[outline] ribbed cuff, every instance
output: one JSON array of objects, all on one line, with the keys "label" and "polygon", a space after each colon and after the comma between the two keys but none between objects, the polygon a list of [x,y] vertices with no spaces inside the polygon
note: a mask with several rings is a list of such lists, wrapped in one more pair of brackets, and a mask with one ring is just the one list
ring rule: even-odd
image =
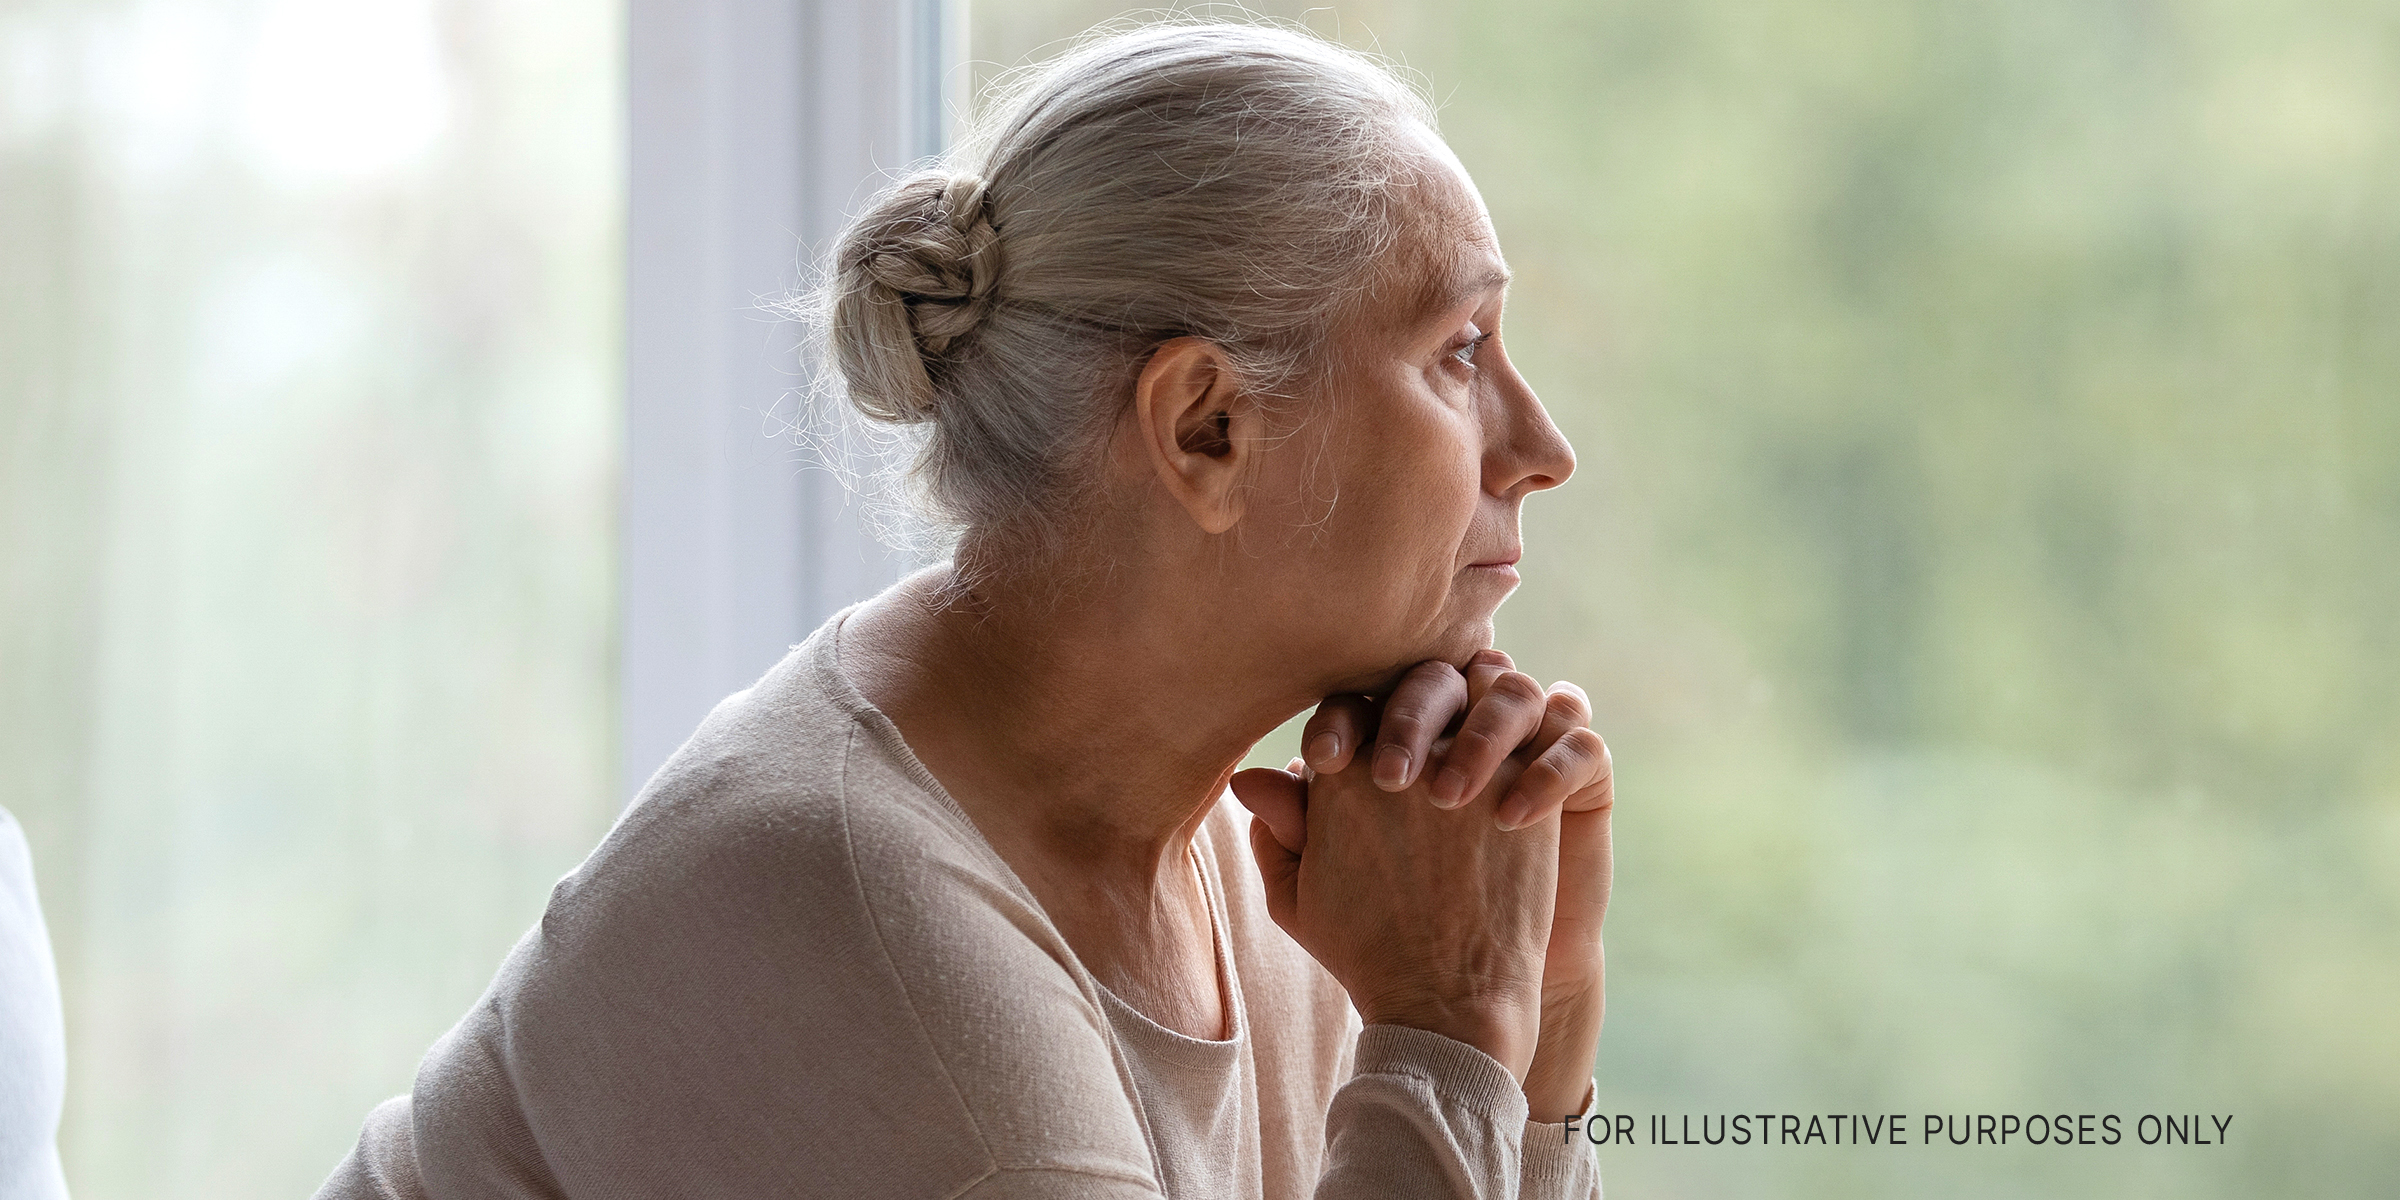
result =
[{"label": "ribbed cuff", "polygon": [[1502,1130],[1523,1123],[1528,1115],[1521,1085],[1503,1064],[1475,1047],[1440,1034],[1404,1026],[1376,1024],[1366,1026],[1359,1035],[1354,1062],[1355,1073],[1392,1075],[1425,1080],[1439,1100],[1485,1116]]},{"label": "ribbed cuff", "polygon": [[1577,1132],[1570,1133],[1565,1121],[1550,1123],[1528,1119],[1522,1144],[1523,1166],[1520,1200],[1581,1200],[1586,1197],[1597,1199],[1601,1194],[1596,1155],[1579,1130],[1589,1123],[1596,1101],[1596,1082],[1590,1086],[1580,1109]]}]

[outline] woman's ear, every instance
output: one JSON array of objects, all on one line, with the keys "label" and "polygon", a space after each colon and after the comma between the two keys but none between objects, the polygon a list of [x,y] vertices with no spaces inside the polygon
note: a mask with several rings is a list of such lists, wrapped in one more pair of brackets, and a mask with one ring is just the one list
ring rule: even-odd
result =
[{"label": "woman's ear", "polygon": [[1159,482],[1207,534],[1226,533],[1241,517],[1244,506],[1241,482],[1261,444],[1261,416],[1242,388],[1221,346],[1199,337],[1181,337],[1163,343],[1150,355],[1134,385],[1134,413],[1140,437]]}]

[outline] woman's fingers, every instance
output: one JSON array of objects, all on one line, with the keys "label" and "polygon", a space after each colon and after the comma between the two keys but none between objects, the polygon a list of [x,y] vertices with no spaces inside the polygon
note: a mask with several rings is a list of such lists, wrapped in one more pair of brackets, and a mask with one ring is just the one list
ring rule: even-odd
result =
[{"label": "woman's fingers", "polygon": [[1593,788],[1608,783],[1608,744],[1591,731],[1591,702],[1577,685],[1560,682],[1551,685],[1541,707],[1541,729],[1527,745],[1537,756],[1501,801],[1495,816],[1506,827],[1528,826],[1556,809],[1583,811],[1599,803]]},{"label": "woman's fingers", "polygon": [[1289,772],[1262,768],[1236,772],[1229,783],[1237,799],[1254,814],[1250,830],[1251,849],[1262,876],[1269,917],[1288,930],[1294,915],[1301,852],[1305,845],[1307,786],[1301,773],[1304,764],[1294,759]]},{"label": "woman's fingers", "polygon": [[1471,657],[1464,671],[1469,690],[1469,705],[1479,701],[1492,680],[1500,674],[1514,669],[1513,660],[1505,652],[1495,648],[1486,648]]},{"label": "woman's fingers", "polygon": [[1262,876],[1264,896],[1271,919],[1287,931],[1293,929],[1296,912],[1300,857],[1283,846],[1265,821],[1254,817],[1250,830],[1251,849]]},{"label": "woman's fingers", "polygon": [[1308,768],[1321,773],[1336,773],[1346,769],[1375,726],[1375,714],[1372,699],[1361,695],[1344,694],[1325,697],[1303,728],[1301,743]]},{"label": "woman's fingers", "polygon": [[[1519,748],[1521,754],[1537,761],[1573,729],[1588,729],[1591,715],[1588,698],[1578,685],[1563,681],[1552,685],[1544,696],[1539,730]],[[1525,805],[1513,809],[1508,803],[1523,784],[1514,782],[1495,811],[1496,819],[1504,812],[1518,825],[1530,823],[1563,804],[1572,791],[1560,792],[1562,784],[1573,782],[1552,769],[1546,769],[1536,780]],[[1553,769],[1572,766],[1570,761],[1553,762]],[[1562,752],[1562,760],[1571,759],[1577,751]]]},{"label": "woman's fingers", "polygon": [[1523,772],[1498,807],[1495,817],[1503,829],[1516,829],[1544,818],[1555,811],[1582,812],[1607,806],[1613,798],[1612,764],[1604,738],[1584,725],[1567,729]]},{"label": "woman's fingers", "polygon": [[1570,682],[1561,681],[1550,686],[1544,697],[1541,727],[1529,745],[1536,752],[1545,750],[1572,729],[1590,727],[1591,711],[1588,698],[1580,687]]},{"label": "woman's fingers", "polygon": [[1430,758],[1432,745],[1458,713],[1467,707],[1468,693],[1465,677],[1448,663],[1430,660],[1410,670],[1383,706],[1371,768],[1372,783],[1384,791],[1403,791],[1417,780]]},{"label": "woman's fingers", "polygon": [[1544,722],[1545,696],[1538,684],[1528,676],[1510,669],[1488,671],[1481,663],[1470,663],[1469,675],[1481,675],[1481,687],[1430,786],[1430,794],[1438,807],[1453,808],[1480,794],[1502,762],[1541,730]]},{"label": "woman's fingers", "polygon": [[[1606,744],[1589,732],[1590,706],[1581,689],[1564,681],[1545,692],[1502,651],[1487,648],[1470,658],[1463,672],[1437,660],[1411,668],[1378,711],[1371,698],[1353,695],[1328,696],[1304,727],[1301,743],[1308,768],[1320,774],[1339,773],[1358,759],[1371,735],[1375,746],[1367,761],[1374,786],[1388,792],[1406,790],[1427,773],[1439,749],[1440,765],[1425,782],[1435,806],[1454,809],[1483,793],[1512,754],[1534,763],[1510,788],[1495,816],[1504,828],[1521,828],[1565,807],[1572,811],[1598,803],[1592,790],[1607,781]],[[1461,721],[1455,735],[1444,736],[1453,720]]]},{"label": "woman's fingers", "polygon": [[1230,786],[1237,800],[1252,813],[1258,824],[1270,831],[1275,842],[1285,851],[1296,856],[1305,849],[1307,786],[1297,769],[1302,765],[1295,761],[1292,771],[1257,768],[1237,772],[1231,777]]}]

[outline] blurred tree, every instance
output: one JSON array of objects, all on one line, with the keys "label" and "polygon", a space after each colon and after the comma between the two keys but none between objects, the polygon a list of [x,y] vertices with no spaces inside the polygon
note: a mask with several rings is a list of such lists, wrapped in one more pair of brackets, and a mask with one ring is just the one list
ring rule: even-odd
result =
[{"label": "blurred tree", "polygon": [[[1517,275],[1506,322],[1511,352],[1580,449],[1579,477],[1529,505],[1527,585],[1502,613],[1502,643],[1532,670],[1589,686],[1620,765],[1620,900],[1612,915],[1612,1016],[1600,1063],[1604,1105],[1634,1112],[2233,1112],[2230,1147],[1608,1150],[1612,1189],[1631,1195],[2383,1195],[2400,1169],[2400,1037],[2385,1012],[2400,991],[2400,82],[2400,5],[2325,0],[2280,5],[1852,0],[1770,5],[1719,0],[1391,0],[1257,8],[1399,59],[1428,79],[1447,137],[1479,180]],[[976,6],[978,58],[1005,67],[1116,12],[1105,3],[991,0]]]}]

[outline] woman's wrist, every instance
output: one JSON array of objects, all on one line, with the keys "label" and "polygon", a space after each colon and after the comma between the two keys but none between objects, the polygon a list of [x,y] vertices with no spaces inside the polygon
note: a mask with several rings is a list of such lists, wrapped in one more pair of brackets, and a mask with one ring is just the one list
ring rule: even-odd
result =
[{"label": "woman's wrist", "polygon": [[1536,1057],[1538,1032],[1532,1023],[1510,1013],[1511,1005],[1486,1001],[1463,1001],[1428,997],[1394,999],[1360,1005],[1361,1022],[1368,1025],[1392,1025],[1435,1033],[1472,1047],[1498,1061],[1521,1085],[1527,1080],[1531,1062]]},{"label": "woman's wrist", "polygon": [[1538,1042],[1522,1081],[1531,1120],[1552,1124],[1580,1111],[1592,1088],[1592,1075],[1604,1010],[1604,993],[1597,980],[1587,985],[1545,988]]}]

